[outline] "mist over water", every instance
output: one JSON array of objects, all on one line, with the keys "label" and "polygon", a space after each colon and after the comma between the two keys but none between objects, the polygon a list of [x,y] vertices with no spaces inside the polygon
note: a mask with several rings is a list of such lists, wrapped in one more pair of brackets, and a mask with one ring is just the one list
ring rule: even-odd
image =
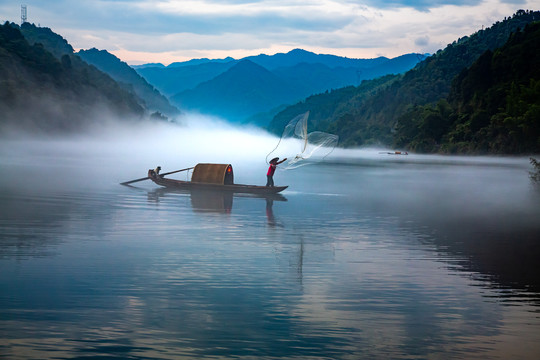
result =
[{"label": "mist over water", "polygon": [[[258,358],[341,359],[352,358],[537,359],[540,353],[540,265],[540,193],[530,183],[528,158],[502,157],[465,157],[430,155],[389,155],[387,149],[336,149],[326,158],[309,158],[309,165],[289,170],[280,165],[275,175],[276,185],[289,185],[282,197],[272,198],[167,191],[146,180],[125,188],[118,183],[146,176],[147,170],[160,165],[164,173],[205,162],[233,164],[236,183],[264,185],[268,165],[264,160],[280,139],[259,129],[235,127],[212,119],[192,115],[181,126],[163,123],[124,125],[110,123],[106,128],[72,136],[14,136],[0,140],[0,289],[0,357],[19,359],[110,357],[141,359],[214,358]],[[291,142],[280,148],[282,158],[297,155],[298,144]],[[182,172],[170,177],[187,180],[189,173]]]},{"label": "mist over water", "polygon": [[[163,123],[131,124],[112,123],[99,130],[92,130],[88,133],[69,136],[36,136],[20,135],[10,139],[3,139],[1,146],[2,161],[7,166],[20,171],[39,171],[42,175],[57,177],[58,173],[70,169],[68,182],[76,186],[81,180],[85,186],[110,182],[120,182],[127,179],[145,176],[148,169],[161,165],[164,172],[171,171],[195,165],[200,162],[233,163],[236,167],[249,169],[248,166],[259,163],[259,170],[265,168],[265,151],[278,140],[260,129],[240,129],[216,120],[198,116],[184,120],[185,125]],[[36,182],[27,185],[43,186],[51,183],[41,183],[35,178],[31,179]],[[4,178],[6,186],[11,183]]]}]

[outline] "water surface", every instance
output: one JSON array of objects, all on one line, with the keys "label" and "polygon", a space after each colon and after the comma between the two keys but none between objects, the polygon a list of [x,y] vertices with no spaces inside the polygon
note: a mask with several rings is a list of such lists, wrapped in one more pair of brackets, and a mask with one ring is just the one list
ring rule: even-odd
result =
[{"label": "water surface", "polygon": [[[395,157],[358,151],[337,152],[325,162],[275,174],[276,184],[289,184],[282,197],[266,198],[166,191],[144,181],[125,188],[117,183],[145,175],[146,167],[131,174],[104,154],[82,162],[80,150],[65,145],[46,151],[28,149],[24,155],[2,147],[1,164],[5,174],[0,182],[0,357],[15,359],[125,358],[130,359],[228,358],[263,359],[411,359],[537,359],[540,355],[540,194],[529,184],[527,159],[420,156]],[[236,179],[243,183],[265,183],[265,165],[250,161],[235,165]],[[129,166],[141,159],[128,159]]]}]

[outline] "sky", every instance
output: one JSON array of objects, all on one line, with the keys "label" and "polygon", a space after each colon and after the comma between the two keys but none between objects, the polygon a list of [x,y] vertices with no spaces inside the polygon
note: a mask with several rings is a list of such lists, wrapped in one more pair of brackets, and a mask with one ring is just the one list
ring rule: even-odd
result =
[{"label": "sky", "polygon": [[0,21],[21,22],[21,4],[27,5],[27,21],[43,27],[48,27],[65,38],[77,50],[95,48],[109,51],[130,65],[159,62],[165,64],[197,58],[224,58],[229,56],[238,59],[251,55],[283,53],[299,48],[319,54],[330,54],[352,58],[394,57],[407,53],[433,53],[461,37],[466,36],[514,14],[518,10],[540,10],[540,0],[277,0],[60,0],[0,0]]}]

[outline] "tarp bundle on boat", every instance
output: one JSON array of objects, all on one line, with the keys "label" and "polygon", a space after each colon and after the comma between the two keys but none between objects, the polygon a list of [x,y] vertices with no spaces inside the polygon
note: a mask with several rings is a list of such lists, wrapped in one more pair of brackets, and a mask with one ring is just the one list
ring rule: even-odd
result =
[{"label": "tarp bundle on boat", "polygon": [[228,185],[232,185],[234,182],[234,178],[232,166],[231,164],[218,164],[200,163],[195,166],[191,179],[192,182],[212,184]]}]

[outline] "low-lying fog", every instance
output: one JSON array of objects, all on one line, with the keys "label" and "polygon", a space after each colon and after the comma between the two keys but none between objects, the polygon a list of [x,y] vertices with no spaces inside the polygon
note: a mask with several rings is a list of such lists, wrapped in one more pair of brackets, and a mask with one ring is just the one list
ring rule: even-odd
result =
[{"label": "low-lying fog", "polygon": [[[117,186],[121,182],[146,176],[147,170],[160,165],[163,173],[193,166],[199,163],[232,163],[235,173],[235,182],[264,185],[266,178],[268,154],[276,148],[280,139],[260,129],[234,126],[213,119],[192,115],[182,125],[154,123],[126,125],[110,124],[98,131],[94,130],[80,135],[50,137],[17,135],[2,139],[0,146],[0,162],[3,173],[0,183],[0,188],[22,192],[57,191],[74,191]],[[392,155],[393,149],[361,149],[347,150],[337,148],[324,158],[316,155],[304,162],[311,165],[294,169],[286,170],[287,163],[280,165],[275,176],[276,184],[289,184],[288,194],[307,193],[321,196],[327,194],[347,197],[402,209],[428,207],[436,213],[438,208],[450,207],[449,211],[483,212],[487,209],[514,209],[519,213],[535,208],[539,202],[528,175],[531,168],[528,157],[479,157],[424,155]],[[295,141],[282,141],[272,156],[291,158],[301,152],[301,144]],[[189,173],[173,174],[173,178],[186,179]],[[143,182],[140,186],[155,186],[149,182]]]},{"label": "low-lying fog", "polygon": [[[162,173],[192,166],[200,162],[231,163],[237,168],[242,168],[246,164],[250,165],[244,169],[255,171],[265,168],[265,155],[275,144],[277,139],[261,130],[236,128],[225,123],[194,115],[183,125],[163,123],[110,124],[99,130],[92,130],[87,133],[68,136],[33,136],[17,134],[3,139],[0,145],[0,157],[3,167],[11,173],[10,178],[18,184],[23,183],[36,186],[44,186],[39,180],[48,180],[67,185],[69,184],[91,186],[96,183],[119,182],[144,176],[149,168],[154,168],[158,165],[162,166]],[[34,177],[29,181],[22,177],[38,173],[49,176],[43,179]],[[258,162],[260,169],[248,169]],[[9,185],[10,181],[3,180],[2,185]]]}]

